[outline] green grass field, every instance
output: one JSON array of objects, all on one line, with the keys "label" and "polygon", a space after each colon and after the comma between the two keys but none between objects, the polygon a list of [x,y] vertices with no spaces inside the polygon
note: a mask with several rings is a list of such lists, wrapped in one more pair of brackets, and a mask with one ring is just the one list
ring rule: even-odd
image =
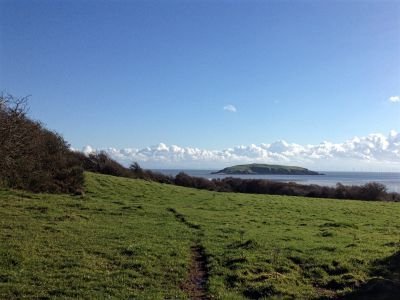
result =
[{"label": "green grass field", "polygon": [[185,299],[189,294],[185,287],[190,271],[194,246],[202,247],[207,265],[207,294],[214,299],[274,298],[318,299],[340,297],[356,289],[363,283],[376,276],[397,280],[399,273],[391,272],[387,264],[400,250],[400,203],[389,203],[305,198],[297,197],[219,193],[129,179],[86,173],[86,196],[36,194],[11,190],[0,190],[0,299],[27,298],[78,298]]}]

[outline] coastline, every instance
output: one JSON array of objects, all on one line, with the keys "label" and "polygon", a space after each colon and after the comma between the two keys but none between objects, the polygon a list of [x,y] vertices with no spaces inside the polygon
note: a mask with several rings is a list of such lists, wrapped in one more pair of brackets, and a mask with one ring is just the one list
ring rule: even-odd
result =
[{"label": "coastline", "polygon": [[191,176],[198,177],[202,177],[210,180],[214,179],[230,177],[248,179],[264,179],[273,181],[290,182],[295,182],[301,184],[315,184],[323,186],[334,186],[338,183],[345,185],[362,185],[371,182],[376,182],[384,184],[390,192],[400,192],[400,172],[371,172],[329,171],[319,171],[320,173],[324,173],[324,176],[306,175],[267,175],[241,174],[237,175],[225,174],[210,174],[219,170],[205,169],[151,169],[167,175],[176,176],[178,173],[183,172]]}]

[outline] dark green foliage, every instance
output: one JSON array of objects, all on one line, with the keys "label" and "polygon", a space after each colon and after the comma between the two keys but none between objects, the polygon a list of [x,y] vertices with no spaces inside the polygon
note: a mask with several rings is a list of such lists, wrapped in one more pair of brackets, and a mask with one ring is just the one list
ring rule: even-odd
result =
[{"label": "dark green foliage", "polygon": [[250,174],[275,174],[298,175],[322,175],[317,172],[309,170],[305,168],[294,166],[277,165],[265,164],[246,164],[244,165],[237,165],[230,167],[225,168],[219,171],[215,172],[215,174],[245,174],[243,175]]}]

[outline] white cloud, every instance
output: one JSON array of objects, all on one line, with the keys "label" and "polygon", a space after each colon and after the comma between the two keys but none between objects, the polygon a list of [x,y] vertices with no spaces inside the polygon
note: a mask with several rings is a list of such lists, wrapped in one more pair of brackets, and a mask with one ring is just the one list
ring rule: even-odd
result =
[{"label": "white cloud", "polygon": [[90,145],[85,146],[82,150],[82,152],[86,155],[87,155],[96,151],[97,150],[93,149]]},{"label": "white cloud", "polygon": [[153,146],[140,149],[131,148],[121,149],[112,148],[95,150],[88,145],[82,150],[86,153],[104,150],[113,158],[127,165],[133,161],[137,161],[146,168],[208,168],[215,169],[233,164],[258,162],[263,163],[272,163],[298,165],[318,170],[331,170],[400,171],[400,133],[393,130],[387,135],[376,133],[361,137],[354,137],[341,143],[322,142],[314,145],[303,145],[287,142],[283,140],[271,143],[265,143],[258,145],[252,144],[247,146],[241,145],[231,148],[219,150],[210,150],[191,147],[182,147],[175,145],[169,146],[163,143]]},{"label": "white cloud", "polygon": [[230,112],[237,112],[237,111],[236,107],[230,104],[225,106],[224,105],[223,110]]},{"label": "white cloud", "polygon": [[389,96],[389,101],[393,103],[400,102],[400,96],[391,96],[390,98]]}]

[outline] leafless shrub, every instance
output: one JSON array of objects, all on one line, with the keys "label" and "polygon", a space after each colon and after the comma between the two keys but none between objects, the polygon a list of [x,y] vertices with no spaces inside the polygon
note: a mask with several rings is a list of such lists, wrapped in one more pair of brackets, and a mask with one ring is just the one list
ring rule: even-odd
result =
[{"label": "leafless shrub", "polygon": [[68,144],[59,134],[47,130],[40,122],[34,121],[27,117],[28,106],[27,105],[28,97],[16,98],[10,95],[0,95],[0,184],[11,187],[25,189],[37,192],[73,192],[78,189],[81,189],[83,184],[83,170],[78,160],[70,149]]}]

